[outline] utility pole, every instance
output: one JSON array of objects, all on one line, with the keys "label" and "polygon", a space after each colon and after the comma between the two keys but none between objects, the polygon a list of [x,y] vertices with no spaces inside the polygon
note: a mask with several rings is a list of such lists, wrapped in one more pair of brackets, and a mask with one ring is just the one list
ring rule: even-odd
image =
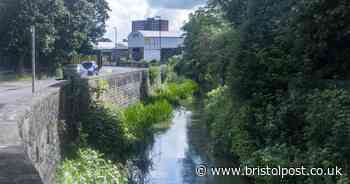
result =
[{"label": "utility pole", "polygon": [[32,93],[34,94],[36,89],[35,88],[35,77],[36,79],[35,72],[36,74],[35,69],[36,68],[35,65],[36,65],[35,62],[35,56],[36,58],[35,51],[36,50],[35,43],[35,39],[36,41],[35,36],[36,32],[35,31],[35,26],[31,26],[32,40]]},{"label": "utility pole", "polygon": [[161,32],[161,27],[162,29],[161,24],[161,16],[156,16],[155,19],[156,17],[159,21],[159,40],[160,54],[160,63],[162,59],[162,40],[161,35],[162,37]]},{"label": "utility pole", "polygon": [[117,50],[118,44],[118,32],[117,27],[114,27],[115,33],[115,47]]},{"label": "utility pole", "polygon": [[160,34],[160,63],[162,63],[162,25],[161,22],[162,24],[161,18],[160,16],[159,20]]}]

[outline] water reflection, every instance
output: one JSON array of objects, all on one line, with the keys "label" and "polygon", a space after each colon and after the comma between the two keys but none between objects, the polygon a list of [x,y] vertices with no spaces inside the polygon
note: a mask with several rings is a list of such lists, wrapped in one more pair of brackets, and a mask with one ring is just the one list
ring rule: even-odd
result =
[{"label": "water reflection", "polygon": [[182,109],[175,112],[171,127],[165,132],[155,135],[153,144],[146,149],[144,154],[137,159],[133,161],[131,169],[133,172],[131,183],[144,184],[227,184],[225,183],[243,184],[243,179],[236,177],[197,177],[195,171],[196,166],[205,163],[209,165],[219,164],[222,161],[211,158],[208,134],[205,125],[199,120],[200,112],[193,111],[194,113]]}]

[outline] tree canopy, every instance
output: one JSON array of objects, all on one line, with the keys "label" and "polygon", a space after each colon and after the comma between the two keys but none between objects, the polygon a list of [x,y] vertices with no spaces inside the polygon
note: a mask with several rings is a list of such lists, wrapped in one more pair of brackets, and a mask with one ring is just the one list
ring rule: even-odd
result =
[{"label": "tree canopy", "polygon": [[288,0],[211,0],[206,7],[199,10],[191,16],[189,22],[183,27],[186,33],[184,58],[177,67],[177,71],[195,79],[201,86],[204,93],[211,91],[206,101],[206,117],[214,142],[214,149],[219,154],[236,158],[244,165],[255,167],[263,165],[289,167],[301,166],[326,168],[341,167],[345,174],[341,176],[325,176],[313,177],[303,176],[295,177],[289,176],[282,179],[278,177],[254,177],[255,183],[274,183],[343,184],[350,182],[349,175],[350,116],[347,112],[350,107],[347,102],[349,98],[348,83],[349,78],[350,34],[350,2],[344,1],[310,0],[306,1]]},{"label": "tree canopy", "polygon": [[106,0],[16,0],[6,1],[2,2],[1,7],[6,10],[0,20],[2,25],[0,29],[1,38],[0,39],[0,52],[4,55],[9,55],[17,68],[21,68],[28,60],[30,48],[30,26],[35,25],[37,32],[37,36],[36,40],[37,44],[39,59],[46,65],[51,67],[58,63],[66,61],[70,57],[80,53],[89,52],[92,48],[91,44],[101,37],[105,34],[106,21],[109,17],[108,14],[109,8]]}]

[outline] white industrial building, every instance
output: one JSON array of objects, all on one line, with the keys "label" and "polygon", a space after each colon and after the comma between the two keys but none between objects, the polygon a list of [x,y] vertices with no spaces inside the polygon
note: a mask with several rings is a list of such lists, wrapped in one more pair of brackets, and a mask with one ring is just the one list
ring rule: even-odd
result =
[{"label": "white industrial building", "polygon": [[129,34],[128,39],[128,45],[130,54],[132,59],[138,61],[143,60],[147,61],[156,60],[160,61],[165,59],[174,55],[180,54],[182,50],[183,46],[184,39],[182,33],[162,31],[136,31]]}]

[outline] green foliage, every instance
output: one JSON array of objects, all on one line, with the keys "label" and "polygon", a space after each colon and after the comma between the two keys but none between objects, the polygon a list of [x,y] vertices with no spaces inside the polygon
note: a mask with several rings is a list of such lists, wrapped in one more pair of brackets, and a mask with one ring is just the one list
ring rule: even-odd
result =
[{"label": "green foliage", "polygon": [[88,145],[93,148],[101,152],[106,154],[106,156],[110,156],[114,159],[123,160],[127,155],[126,153],[131,153],[131,145],[136,138],[135,133],[131,131],[129,125],[125,123],[123,114],[122,110],[113,104],[107,103],[100,103],[92,107],[89,113],[83,116],[81,133],[85,138]]},{"label": "green foliage", "polygon": [[[350,152],[350,136],[349,132],[350,126],[350,93],[349,91],[333,89],[327,89],[325,90],[316,90],[311,94],[307,98],[308,107],[305,113],[306,125],[304,136],[307,141],[306,145],[308,146],[308,155],[311,155],[308,160],[309,164],[323,167],[334,167],[336,166],[344,168],[349,168],[350,163],[349,159],[344,158],[349,158]],[[310,178],[309,183],[318,183],[318,180]]]},{"label": "green foliage", "polygon": [[182,101],[187,99],[193,96],[194,93],[198,91],[198,86],[194,81],[190,80],[184,80],[184,81],[176,83],[168,83],[163,85],[159,88],[155,90],[154,94],[151,97],[151,99],[164,99],[168,101],[172,104],[177,105]]},{"label": "green foliage", "polygon": [[174,56],[170,58],[169,57],[168,63],[164,66],[166,67],[162,67],[161,76],[162,74],[162,83],[172,82],[181,81],[180,77],[179,77],[175,71],[175,68],[178,64],[179,66],[182,59],[180,56]]},{"label": "green foliage", "polygon": [[160,62],[159,61],[154,59],[155,60],[152,60],[148,63],[152,66],[160,66]]},{"label": "green foliage", "polygon": [[[82,125],[80,133],[81,141],[79,147],[87,147],[90,149],[82,149],[78,150],[77,156],[70,157],[63,162],[58,172],[59,184],[67,184],[72,181],[80,183],[100,183],[100,181],[107,183],[126,183],[125,177],[126,173],[119,171],[123,168],[118,168],[116,164],[106,160],[106,158],[123,163],[137,153],[139,149],[144,149],[151,139],[154,131],[160,131],[154,127],[159,124],[163,124],[170,120],[172,116],[172,107],[166,100],[160,100],[150,104],[145,105],[141,103],[138,103],[129,107],[122,109],[115,105],[110,103],[104,103],[100,102],[91,107],[90,112],[82,116]],[[101,155],[94,150],[105,154]]]},{"label": "green foliage", "polygon": [[155,66],[149,68],[149,75],[150,83],[153,87],[153,85],[157,85],[158,81],[160,82],[161,79],[160,78],[161,72],[160,74],[161,70],[160,72],[160,67],[153,67]]},{"label": "green foliage", "polygon": [[0,23],[7,26],[1,26],[0,31],[0,52],[10,57],[19,72],[23,72],[23,67],[28,64],[27,56],[30,56],[31,40],[30,26],[35,25],[36,29],[36,42],[38,50],[38,61],[46,61],[39,64],[51,68],[58,65],[55,64],[64,62],[68,60],[72,57],[79,54],[88,54],[92,52],[92,47],[91,43],[95,42],[98,38],[102,37],[105,32],[105,24],[108,17],[109,8],[107,2],[103,0],[96,1],[92,0],[81,0],[77,1],[65,0],[53,0],[49,1],[45,0],[7,0],[0,3],[1,9],[9,10],[1,13]]},{"label": "green foliage", "polygon": [[124,112],[125,120],[125,124],[127,124],[130,128],[131,132],[133,132],[137,135],[134,135],[141,140],[144,140],[149,133],[155,124],[164,123],[170,120],[172,116],[172,106],[165,100],[160,100],[147,105],[145,105],[141,103],[128,107]]},{"label": "green foliage", "polygon": [[207,123],[212,137],[216,137],[213,143],[217,153],[229,154],[231,150],[230,149],[232,146],[232,142],[226,140],[233,140],[233,136],[235,136],[231,134],[232,124],[226,119],[228,118],[229,106],[230,101],[227,101],[228,93],[227,86],[223,86],[225,87],[220,87],[209,92],[205,101],[205,122]]},{"label": "green foliage", "polygon": [[224,153],[237,157],[243,163],[254,167],[263,165],[288,167],[304,165],[310,167],[320,167],[324,168],[338,166],[343,168],[346,175],[341,177],[288,177],[283,179],[272,177],[255,177],[255,183],[346,183],[350,172],[349,155],[349,115],[348,91],[327,86],[320,90],[314,90],[316,83],[321,83],[326,79],[336,79],[347,80],[349,67],[349,47],[345,46],[349,41],[349,16],[350,4],[339,1],[314,0],[306,1],[284,0],[279,1],[273,0],[262,1],[250,0],[212,0],[207,7],[199,10],[191,16],[189,21],[184,28],[186,32],[184,61],[175,67],[178,73],[186,75],[198,82],[204,91],[216,89],[209,93],[206,109],[206,117],[210,128],[211,134],[215,140],[214,148],[217,152]]},{"label": "green foliage", "polygon": [[147,140],[152,134],[152,129],[155,124],[159,124],[169,120],[172,116],[172,107],[166,100],[158,100],[146,105],[142,103],[138,103],[124,109],[121,109],[117,106],[113,104],[104,102],[100,102],[93,106],[88,114],[84,115],[82,121],[83,123],[81,132],[85,139],[88,145],[100,151],[115,160],[115,159],[123,161],[126,157],[130,157],[131,154],[135,153],[135,150],[139,144],[146,144]]},{"label": "green foliage", "polygon": [[109,85],[108,81],[103,79],[99,79],[97,82],[96,87],[90,89],[92,93],[93,92],[96,96],[96,100],[101,100],[102,95],[109,89]]},{"label": "green foliage", "polygon": [[80,149],[76,158],[68,160],[63,161],[63,162],[58,170],[57,179],[57,184],[94,184],[98,183],[111,184],[126,184],[127,180],[126,176],[121,167],[115,164],[108,160],[104,159],[102,154],[90,149]]},{"label": "green foliage", "polygon": [[227,77],[227,70],[231,59],[236,53],[236,49],[238,46],[238,36],[236,31],[230,27],[228,23],[219,15],[218,15],[216,10],[205,8],[200,9],[190,16],[190,20],[183,28],[186,32],[184,62],[179,62],[176,68],[177,73],[184,75],[193,79],[198,83],[201,84],[201,88],[206,91],[226,83]]},{"label": "green foliage", "polygon": [[306,66],[305,71],[306,74],[315,76],[319,78],[349,79],[348,71],[350,67],[348,60],[350,53],[350,49],[347,45],[350,39],[348,31],[350,27],[350,4],[341,2],[342,1],[333,2],[325,0],[309,0],[311,1],[298,2],[296,7],[299,13],[294,17],[294,21],[292,26],[295,30],[294,34],[300,37],[303,47],[305,55],[304,56],[304,62]]},{"label": "green foliage", "polygon": [[63,79],[64,78],[63,73],[63,69],[62,65],[58,65],[55,70],[55,77],[58,79]]}]

